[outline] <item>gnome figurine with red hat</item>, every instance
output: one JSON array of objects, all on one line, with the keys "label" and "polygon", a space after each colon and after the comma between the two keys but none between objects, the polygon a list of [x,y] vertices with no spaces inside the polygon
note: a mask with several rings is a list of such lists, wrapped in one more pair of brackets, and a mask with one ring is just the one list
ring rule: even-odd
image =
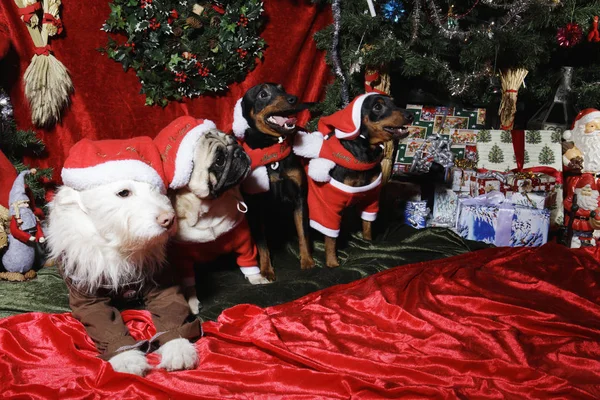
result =
[{"label": "gnome figurine with red hat", "polygon": [[10,233],[8,236],[8,249],[2,258],[2,264],[7,272],[0,272],[0,279],[5,279],[11,281],[22,281],[34,278],[37,274],[33,269],[36,253],[36,243],[45,243],[45,238],[40,223],[35,214],[29,198],[26,192],[24,179],[26,175],[37,173],[35,169],[22,171],[15,180],[9,195],[9,202],[10,206],[9,210],[11,218],[10,227]]},{"label": "gnome figurine with red hat", "polygon": [[563,133],[563,138],[568,142],[572,142],[573,146],[564,153],[563,158],[563,163],[565,167],[572,170],[584,172],[596,173],[600,172],[600,110],[589,108],[581,111],[576,117],[571,130],[568,130]]}]

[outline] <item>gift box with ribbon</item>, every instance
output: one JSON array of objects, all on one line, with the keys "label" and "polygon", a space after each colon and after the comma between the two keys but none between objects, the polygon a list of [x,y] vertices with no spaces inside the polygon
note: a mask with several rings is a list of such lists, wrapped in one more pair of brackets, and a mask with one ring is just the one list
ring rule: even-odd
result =
[{"label": "gift box with ribbon", "polygon": [[540,246],[547,243],[550,219],[550,212],[545,209],[530,208],[512,204],[508,201],[502,193],[495,191],[478,197],[459,200],[459,214],[456,226],[457,233],[466,239],[480,241],[498,246],[519,247],[525,246],[530,247]]},{"label": "gift box with ribbon", "polygon": [[429,208],[427,206],[427,201],[407,201],[405,209],[405,223],[417,229],[421,229],[426,227],[427,218],[430,212]]},{"label": "gift box with ribbon", "polygon": [[[506,131],[491,130],[479,135],[477,143],[478,159],[477,168],[479,173],[485,173],[490,171],[503,172],[507,178],[506,182],[509,186],[500,187],[500,191],[507,193],[514,192],[545,192],[548,200],[546,205],[551,211],[550,223],[553,230],[563,226],[564,211],[562,205],[562,157],[561,136],[553,131],[518,130]],[[477,185],[477,190],[472,194],[480,194],[485,193],[485,184],[480,191],[481,185]],[[515,174],[511,176],[506,174],[511,172]]]}]

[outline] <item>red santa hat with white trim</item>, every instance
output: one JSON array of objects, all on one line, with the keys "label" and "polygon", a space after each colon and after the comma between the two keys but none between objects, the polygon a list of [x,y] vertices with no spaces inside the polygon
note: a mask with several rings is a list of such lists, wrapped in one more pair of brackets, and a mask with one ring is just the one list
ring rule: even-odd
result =
[{"label": "red santa hat with white trim", "polygon": [[325,135],[327,135],[333,132],[337,138],[349,140],[354,139],[359,135],[361,123],[361,110],[364,100],[369,96],[378,94],[375,92],[371,92],[357,96],[347,107],[331,115],[323,117],[319,120],[318,127],[318,131]]},{"label": "red santa hat with white trim", "polygon": [[600,119],[600,111],[596,109],[591,108],[587,108],[579,112],[579,113],[574,120],[570,130],[566,130],[563,134],[563,138],[568,141],[572,140],[572,130],[576,129],[582,126],[595,119]]},{"label": "red santa hat with white trim", "polygon": [[592,191],[593,190],[598,190],[596,180],[593,175],[594,174],[587,173],[582,175],[580,179],[576,181],[575,189],[579,189],[584,188],[584,187],[589,185]]},{"label": "red santa hat with white trim", "polygon": [[76,190],[84,190],[121,180],[131,180],[148,183],[156,187],[162,193],[166,192],[166,183],[159,151],[150,137],[136,137],[131,139],[119,140],[103,140],[95,141],[84,139],[78,142],[71,148],[61,173],[63,184]]},{"label": "red santa hat with white trim", "polygon": [[189,116],[183,116],[174,120],[159,133],[154,140],[161,157],[165,174],[170,189],[177,189],[186,186],[190,180],[194,164],[193,163],[194,154],[196,146],[201,136],[211,130],[216,129],[215,123],[209,120],[199,119]]}]

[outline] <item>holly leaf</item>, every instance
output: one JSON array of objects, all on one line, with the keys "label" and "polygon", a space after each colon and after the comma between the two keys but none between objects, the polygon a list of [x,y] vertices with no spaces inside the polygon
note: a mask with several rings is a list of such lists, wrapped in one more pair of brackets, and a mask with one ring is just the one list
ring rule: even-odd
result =
[{"label": "holly leaf", "polygon": [[178,63],[183,60],[177,53],[176,54],[172,54],[170,59],[168,63],[168,66],[172,68],[173,67],[177,65],[177,63]]},{"label": "holly leaf", "polygon": [[146,95],[145,105],[148,106],[152,106],[154,103],[154,101],[150,96]]}]

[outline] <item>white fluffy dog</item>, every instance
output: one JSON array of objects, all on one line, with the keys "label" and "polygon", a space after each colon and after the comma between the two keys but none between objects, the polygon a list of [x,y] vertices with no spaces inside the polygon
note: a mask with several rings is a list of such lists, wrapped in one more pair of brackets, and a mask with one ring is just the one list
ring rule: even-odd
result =
[{"label": "white fluffy dog", "polygon": [[[120,141],[80,142],[74,146],[62,172],[65,185],[59,189],[50,205],[47,235],[52,257],[57,259],[70,291],[70,303],[74,316],[81,321],[101,353],[100,357],[108,360],[116,371],[143,375],[151,368],[144,354],[159,347],[157,352],[163,357],[158,367],[170,370],[194,368],[198,361],[195,347],[188,339],[200,336],[200,325],[197,319],[190,320],[187,304],[179,287],[172,280],[169,269],[164,267],[167,238],[176,230],[175,214],[165,190],[163,173],[157,169],[161,157],[150,139],[137,138],[133,141]],[[143,300],[151,313],[158,333],[149,341],[135,341],[130,335],[115,305],[120,301],[135,300]],[[124,160],[118,156],[123,153],[129,157]],[[100,154],[101,161],[92,154]],[[129,153],[131,148],[137,151]]]}]

